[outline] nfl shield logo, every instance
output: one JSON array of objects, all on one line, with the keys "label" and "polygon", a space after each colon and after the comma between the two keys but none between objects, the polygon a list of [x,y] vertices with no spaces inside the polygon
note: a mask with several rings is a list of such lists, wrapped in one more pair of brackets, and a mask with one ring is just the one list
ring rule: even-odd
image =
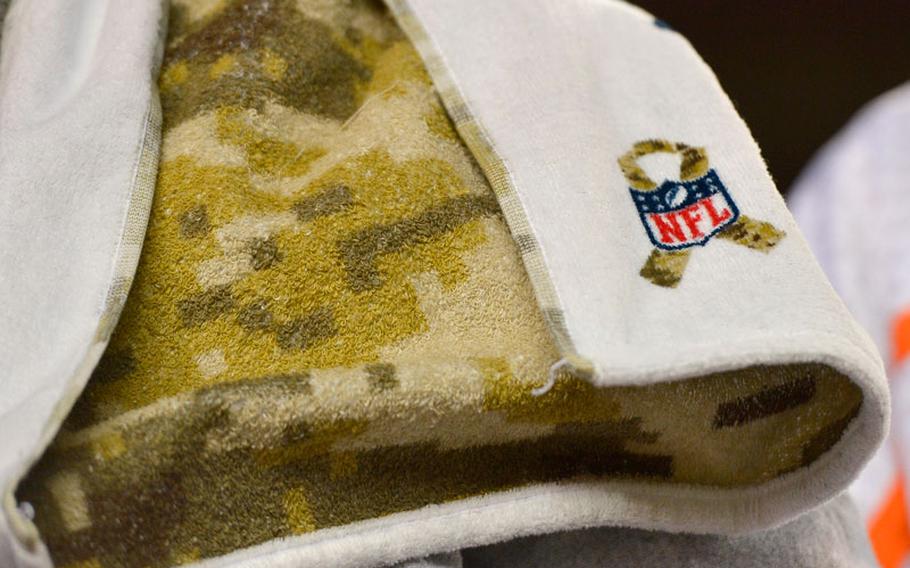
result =
[{"label": "nfl shield logo", "polygon": [[666,181],[655,189],[648,191],[630,189],[631,195],[650,240],[657,248],[665,250],[679,250],[707,243],[710,238],[738,219],[739,211],[714,169],[710,169],[704,176],[688,181]]}]

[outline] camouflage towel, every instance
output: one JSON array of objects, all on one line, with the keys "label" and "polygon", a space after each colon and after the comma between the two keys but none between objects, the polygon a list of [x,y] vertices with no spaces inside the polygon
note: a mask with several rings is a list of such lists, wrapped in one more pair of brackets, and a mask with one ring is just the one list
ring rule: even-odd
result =
[{"label": "camouflage towel", "polygon": [[730,487],[757,485],[812,462],[834,444],[861,405],[860,389],[828,367],[812,364],[760,367],[644,387],[595,388],[582,378],[563,375],[546,395],[533,396],[558,356],[494,193],[448,120],[421,60],[383,6],[365,0],[172,0],[168,43],[159,83],[164,115],[162,156],[150,222],[135,282],[107,352],[53,445],[20,488],[16,497],[34,507],[36,523],[57,564],[66,567],[164,566],[217,556],[263,542],[537,483],[574,480],[644,479],[654,483]]}]

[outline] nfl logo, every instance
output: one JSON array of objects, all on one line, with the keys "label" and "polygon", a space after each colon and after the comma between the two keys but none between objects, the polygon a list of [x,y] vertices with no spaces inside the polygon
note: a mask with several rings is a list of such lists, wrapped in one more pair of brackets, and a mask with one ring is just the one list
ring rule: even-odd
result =
[{"label": "nfl logo", "polygon": [[739,211],[714,169],[710,169],[704,176],[688,181],[666,181],[655,189],[643,191],[630,188],[631,195],[650,240],[657,248],[665,250],[680,250],[707,243],[710,238],[738,219]]}]

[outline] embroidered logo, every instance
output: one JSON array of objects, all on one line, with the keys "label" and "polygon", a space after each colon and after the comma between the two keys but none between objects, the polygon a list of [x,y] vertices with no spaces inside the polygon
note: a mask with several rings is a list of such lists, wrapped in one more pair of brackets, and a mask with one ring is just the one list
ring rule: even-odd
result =
[{"label": "embroidered logo", "polygon": [[[632,149],[617,161],[630,185],[630,193],[648,237],[655,247],[639,274],[658,286],[675,287],[680,282],[689,258],[691,247],[706,245],[714,236],[766,253],[786,235],[769,223],[752,219],[742,214],[715,170],[709,168],[708,159],[705,149],[661,140],[645,140],[635,144]],[[638,164],[639,157],[658,152],[681,154],[679,180],[666,180],[659,185],[646,175]]]},{"label": "embroidered logo", "polygon": [[656,247],[665,250],[678,250],[705,244],[714,235],[737,220],[739,216],[738,209],[714,170],[709,170],[704,176],[690,181],[666,181],[652,191],[629,190],[651,241]]}]

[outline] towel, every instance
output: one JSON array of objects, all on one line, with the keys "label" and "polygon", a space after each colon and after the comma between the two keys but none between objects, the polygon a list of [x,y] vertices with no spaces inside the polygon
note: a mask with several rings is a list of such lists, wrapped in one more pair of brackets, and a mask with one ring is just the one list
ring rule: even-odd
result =
[{"label": "towel", "polygon": [[557,568],[635,568],[648,565],[683,566],[690,568],[734,567],[741,568],[873,568],[878,566],[866,539],[855,507],[847,496],[843,495],[812,511],[777,528],[738,536],[672,534],[632,529],[602,528],[532,537],[464,551],[461,565],[451,564],[452,568],[513,568],[519,566]]},{"label": "towel", "polygon": [[[160,159],[149,217],[142,253],[122,314],[83,393],[45,453],[17,489],[11,519],[35,526],[55,563],[62,566],[277,565],[367,566],[554,530],[609,525],[703,532],[735,532],[774,526],[835,495],[876,445],[887,418],[876,357],[830,293],[769,181],[751,145],[736,138],[704,140],[679,128],[630,129],[620,152],[605,148],[601,163],[616,203],[604,215],[627,215],[628,239],[583,224],[587,187],[571,185],[593,162],[575,153],[573,170],[538,129],[559,117],[553,140],[579,132],[570,113],[538,116],[544,105],[533,108],[534,124],[508,128],[515,115],[498,97],[515,97],[496,83],[523,74],[532,58],[482,45],[481,39],[517,42],[516,31],[553,22],[552,39],[589,8],[505,11],[469,4],[392,3],[393,13],[377,3],[274,0],[172,0],[159,88],[163,120]],[[623,5],[605,2],[596,17],[608,27],[626,27],[691,58],[679,36]],[[797,275],[804,294],[782,298],[757,290],[759,270]],[[556,193],[543,191],[555,178],[566,184],[561,211],[548,221],[535,215]],[[668,185],[655,173],[654,156],[677,158]],[[473,49],[485,49],[498,73],[488,75]],[[623,258],[613,281],[592,269],[606,266]],[[444,29],[462,30],[460,51]],[[626,306],[591,327],[617,301]],[[733,338],[711,318],[725,316]],[[572,241],[579,227],[595,237]],[[463,17],[479,24],[445,27]],[[532,84],[521,96],[541,97]]]}]

